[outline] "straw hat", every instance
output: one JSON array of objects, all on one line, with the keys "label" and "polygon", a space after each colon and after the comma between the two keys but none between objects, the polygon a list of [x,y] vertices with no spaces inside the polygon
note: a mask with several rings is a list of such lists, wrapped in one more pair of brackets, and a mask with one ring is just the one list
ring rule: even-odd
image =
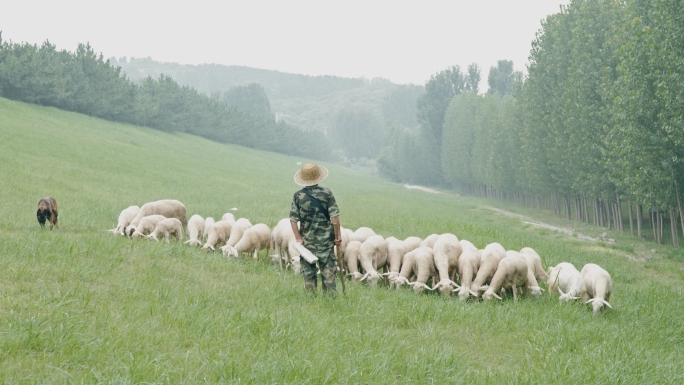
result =
[{"label": "straw hat", "polygon": [[328,171],[325,167],[317,165],[313,163],[307,163],[302,166],[300,171],[295,174],[294,179],[298,185],[306,187],[315,185],[323,181],[328,175]]}]

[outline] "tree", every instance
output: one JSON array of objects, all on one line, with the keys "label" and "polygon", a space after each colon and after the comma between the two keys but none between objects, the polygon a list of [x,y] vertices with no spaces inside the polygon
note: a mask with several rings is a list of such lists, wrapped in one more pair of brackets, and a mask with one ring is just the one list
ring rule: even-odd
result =
[{"label": "tree", "polygon": [[255,83],[250,83],[246,85],[234,86],[223,93],[223,100],[227,105],[231,105],[250,112],[257,115],[266,116],[271,116],[272,114],[270,103],[264,88],[261,84]]},{"label": "tree", "polygon": [[516,78],[522,74],[518,75],[519,71],[517,72],[513,70],[513,62],[509,60],[499,60],[496,67],[490,67],[488,78],[488,84],[489,88],[488,93],[498,94],[500,96],[510,95],[512,92],[512,86]]},{"label": "tree", "polygon": [[473,91],[475,95],[479,93],[479,84],[481,80],[481,68],[475,63],[473,63],[468,66],[467,73],[465,80],[464,90],[469,91]]}]

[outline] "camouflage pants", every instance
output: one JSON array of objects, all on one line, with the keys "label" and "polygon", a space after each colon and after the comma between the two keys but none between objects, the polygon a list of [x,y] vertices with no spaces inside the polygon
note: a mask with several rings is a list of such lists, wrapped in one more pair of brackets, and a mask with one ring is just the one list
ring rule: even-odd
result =
[{"label": "camouflage pants", "polygon": [[[333,249],[326,253],[314,253],[318,258],[318,268],[320,271],[322,278],[322,288],[324,293],[335,294],[337,293],[335,280],[336,272],[336,264]],[[317,286],[317,267],[315,263],[311,264],[302,258],[301,261],[305,284],[305,290],[310,293],[315,293]]]}]

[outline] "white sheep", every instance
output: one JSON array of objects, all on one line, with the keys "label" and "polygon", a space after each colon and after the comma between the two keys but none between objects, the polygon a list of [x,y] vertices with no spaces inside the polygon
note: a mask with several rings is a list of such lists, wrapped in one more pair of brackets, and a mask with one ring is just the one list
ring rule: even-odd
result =
[{"label": "white sheep", "polygon": [[202,240],[207,241],[211,228],[215,223],[215,221],[213,217],[207,217],[206,219],[205,217],[204,229],[202,235]]},{"label": "white sheep", "polygon": [[239,241],[234,247],[228,244],[222,248],[223,254],[227,256],[232,256],[237,258],[240,253],[248,253],[253,254],[253,259],[258,261],[258,255],[260,250],[266,250],[266,256],[269,253],[271,244],[271,229],[265,224],[259,223],[246,229]]},{"label": "white sheep", "polygon": [[460,287],[454,280],[458,270],[458,259],[462,252],[462,247],[457,237],[452,234],[447,233],[439,236],[433,247],[435,268],[439,275],[440,281],[434,285],[433,290],[438,288],[443,295],[451,296],[454,289]]},{"label": "white sheep", "polygon": [[439,234],[432,234],[427,237],[420,243],[419,247],[425,247],[434,248],[434,245],[438,238],[439,238]]},{"label": "white sheep", "polygon": [[[507,257],[511,256],[522,257],[525,261],[528,267],[527,282],[524,288],[519,286],[519,289],[531,293],[529,294],[536,297],[541,295],[541,289],[537,280],[535,276],[535,267],[538,263],[541,267],[541,262],[538,256],[534,256],[530,254],[524,254],[514,250],[506,250]],[[545,277],[546,275],[545,271],[544,273]]]},{"label": "white sheep", "polygon": [[230,236],[227,241],[226,244],[234,247],[239,241],[243,235],[244,231],[252,226],[251,222],[245,218],[240,218],[232,224],[232,227],[230,232]]},{"label": "white sheep", "polygon": [[387,277],[389,280],[389,284],[390,290],[394,285],[394,278],[398,277],[404,255],[406,254],[404,241],[400,241],[394,237],[390,237],[385,240],[387,244],[388,252],[388,272],[382,275]]},{"label": "white sheep", "polygon": [[158,222],[159,222],[167,218],[162,215],[151,215],[142,218],[138,223],[136,227],[128,227],[127,230],[131,229],[129,235],[131,237],[144,237],[151,233],[155,228]]},{"label": "white sheep", "polygon": [[176,218],[181,221],[183,228],[186,228],[187,224],[186,210],[184,205],[180,201],[176,200],[165,199],[157,201],[145,203],[140,209],[138,213],[128,226],[125,229],[125,233],[129,235],[133,233],[141,220],[146,216],[155,215],[161,215],[167,218]]},{"label": "white sheep", "polygon": [[520,253],[528,260],[528,265],[532,266],[535,278],[543,281],[544,282],[548,282],[548,277],[547,273],[543,270],[541,258],[537,252],[533,249],[529,247],[525,247],[520,250]]},{"label": "white sheep", "polygon": [[492,243],[487,245],[484,250],[480,250],[480,265],[478,269],[477,274],[471,286],[471,294],[477,297],[483,290],[482,286],[489,282],[491,280],[495,273],[499,263],[502,259],[506,257],[506,250],[498,243]]},{"label": "white sheep", "polygon": [[291,268],[295,274],[301,274],[301,256],[294,246],[296,242],[295,236],[291,226],[291,222],[289,218],[282,218],[273,229],[271,234],[272,242],[273,242],[272,246],[274,250],[273,260],[278,262],[279,266],[283,269],[283,260],[285,260],[285,266]]},{"label": "white sheep", "polygon": [[423,240],[418,237],[412,236],[410,236],[403,240],[404,245],[405,253],[411,252],[412,251],[419,247]]},{"label": "white sheep", "polygon": [[[339,248],[340,255],[344,255],[346,248],[347,244],[351,241],[351,234],[352,234],[351,230],[340,227],[340,232],[341,242]],[[337,250],[335,250],[336,254],[335,253],[335,258],[337,258]],[[337,246],[334,247],[337,248]]]},{"label": "white sheep", "polygon": [[594,316],[598,315],[602,308],[605,306],[612,308],[608,301],[612,292],[612,280],[610,274],[605,270],[596,264],[590,263],[584,266],[581,272],[586,288],[586,294],[582,300],[587,304],[592,304]]},{"label": "white sheep", "polygon": [[203,219],[200,215],[196,214],[189,219],[187,228],[187,232],[189,239],[183,243],[193,246],[202,246],[202,236],[204,232],[205,219]]},{"label": "white sheep", "polygon": [[218,221],[213,224],[210,228],[207,236],[207,240],[202,249],[206,251],[215,251],[215,248],[222,246],[226,243],[231,233],[232,228],[232,224],[230,222]]},{"label": "white sheep", "polygon": [[560,294],[559,301],[567,301],[579,299],[586,296],[586,289],[583,277],[579,271],[571,263],[563,262],[555,266],[549,268],[547,283],[548,292],[551,294],[557,290]]},{"label": "white sheep", "polygon": [[170,237],[173,236],[179,241],[182,240],[183,235],[182,232],[182,223],[176,218],[165,218],[157,223],[154,229],[147,237],[149,239],[158,240],[158,238],[163,236],[167,243],[169,241]]},{"label": "white sheep", "polygon": [[517,289],[522,287],[524,292],[528,292],[528,274],[529,270],[528,265],[524,257],[516,251],[500,261],[494,275],[488,288],[483,295],[485,302],[494,298],[503,299],[496,293],[501,289],[511,288],[514,296],[514,301],[517,301]]},{"label": "white sheep", "polygon": [[350,237],[350,241],[358,241],[362,243],[366,241],[370,236],[376,235],[376,233],[371,229],[367,227],[361,227],[352,233]]},{"label": "white sheep", "polygon": [[478,271],[480,263],[480,251],[470,242],[466,240],[459,240],[463,250],[458,260],[458,271],[460,279],[460,288],[454,289],[454,292],[458,292],[459,301],[467,300],[471,294],[470,289],[474,278]]},{"label": "white sheep", "polygon": [[423,248],[417,248],[405,254],[403,258],[402,263],[401,269],[398,276],[391,280],[390,283],[393,283],[397,290],[403,285],[406,284],[410,284],[414,275],[414,271],[416,256],[420,253],[427,252],[427,250],[423,250]]},{"label": "white sheep", "polygon": [[220,220],[230,222],[234,224],[236,220],[235,219],[234,215],[231,213],[225,213],[222,217],[222,219]]},{"label": "white sheep", "polygon": [[433,249],[426,247],[420,247],[413,252],[416,252],[413,271],[416,276],[416,281],[408,283],[413,288],[416,293],[420,293],[423,289],[434,290],[426,284],[431,277],[434,283],[439,277],[434,264],[434,253]]},{"label": "white sheep", "polygon": [[359,273],[359,257],[361,245],[361,242],[357,241],[350,241],[347,245],[345,250],[344,257],[344,263],[346,268],[347,274],[345,275],[351,276],[354,282],[359,282],[363,278],[363,274]]},{"label": "white sheep", "polygon": [[117,235],[125,235],[124,230],[138,214],[141,209],[137,206],[130,206],[123,210],[122,210],[118,218],[118,222],[116,227],[107,231],[111,232]]},{"label": "white sheep", "polygon": [[383,237],[379,235],[372,235],[366,239],[366,241],[362,243],[360,249],[359,260],[365,273],[361,280],[367,280],[370,285],[375,287],[380,276],[377,271],[379,266],[383,266],[387,260],[388,256],[388,252],[387,245]]}]

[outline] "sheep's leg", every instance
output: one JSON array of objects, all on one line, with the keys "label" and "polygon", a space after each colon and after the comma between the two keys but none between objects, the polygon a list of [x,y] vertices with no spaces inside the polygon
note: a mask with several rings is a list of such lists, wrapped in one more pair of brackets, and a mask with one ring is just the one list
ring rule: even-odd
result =
[{"label": "sheep's leg", "polygon": [[514,300],[516,303],[517,301],[517,289],[515,284],[512,285],[512,289]]},{"label": "sheep's leg", "polygon": [[254,251],[253,256],[253,258],[256,262],[258,259],[258,254],[259,250],[257,247]]}]

